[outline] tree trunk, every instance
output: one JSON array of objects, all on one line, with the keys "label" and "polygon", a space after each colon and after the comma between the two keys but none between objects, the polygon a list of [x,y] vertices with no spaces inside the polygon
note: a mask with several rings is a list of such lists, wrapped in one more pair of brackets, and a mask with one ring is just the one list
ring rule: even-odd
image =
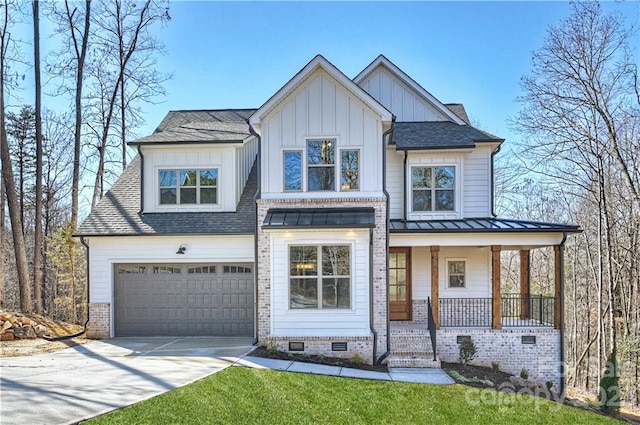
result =
[{"label": "tree trunk", "polygon": [[35,124],[36,146],[35,205],[34,241],[33,266],[33,285],[34,303],[35,311],[39,314],[43,314],[43,290],[44,282],[42,270],[43,256],[43,240],[42,217],[43,212],[42,197],[42,169],[43,157],[42,140],[41,87],[39,25],[39,0],[33,0],[34,57],[35,87]]},{"label": "tree trunk", "polygon": [[86,0],[85,5],[84,31],[83,31],[80,49],[78,51],[78,42],[75,37],[74,29],[72,19],[72,13],[69,8],[69,1],[65,0],[65,5],[69,22],[69,29],[71,33],[76,51],[77,66],[76,75],[75,100],[75,117],[74,140],[74,151],[72,181],[72,196],[71,219],[74,228],[77,228],[80,172],[80,164],[82,128],[82,94],[84,69],[87,52],[90,23],[90,18],[91,0]]}]

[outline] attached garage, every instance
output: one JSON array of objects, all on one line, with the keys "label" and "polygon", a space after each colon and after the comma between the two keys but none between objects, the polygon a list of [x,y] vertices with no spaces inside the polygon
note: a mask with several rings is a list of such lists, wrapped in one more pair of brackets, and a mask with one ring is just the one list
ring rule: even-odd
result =
[{"label": "attached garage", "polygon": [[114,307],[116,336],[254,336],[254,294],[253,263],[157,264],[148,264],[118,264],[114,266],[115,286]]}]

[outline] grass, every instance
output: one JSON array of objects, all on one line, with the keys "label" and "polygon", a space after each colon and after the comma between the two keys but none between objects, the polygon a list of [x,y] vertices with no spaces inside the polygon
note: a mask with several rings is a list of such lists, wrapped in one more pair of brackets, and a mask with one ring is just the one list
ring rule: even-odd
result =
[{"label": "grass", "polygon": [[303,424],[445,424],[449,423],[464,424],[615,424],[620,422],[603,416],[529,396],[498,393],[492,390],[482,390],[461,385],[439,386],[362,380],[232,367],[190,385],[92,420],[90,425],[111,424]]}]

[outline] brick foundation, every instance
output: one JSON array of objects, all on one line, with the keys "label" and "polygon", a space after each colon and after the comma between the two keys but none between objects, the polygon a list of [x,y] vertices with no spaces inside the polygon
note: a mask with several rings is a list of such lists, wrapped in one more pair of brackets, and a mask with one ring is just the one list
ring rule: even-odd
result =
[{"label": "brick foundation", "polygon": [[[373,337],[351,337],[337,336],[335,337],[267,337],[262,345],[268,347],[274,343],[279,351],[299,354],[320,355],[331,357],[335,357],[348,359],[358,355],[368,364],[372,364],[373,348]],[[289,351],[289,342],[304,342],[304,351]],[[347,342],[347,351],[332,351],[332,342]]]},{"label": "brick foundation", "polygon": [[[518,376],[524,367],[529,371],[529,378],[541,382],[552,381],[557,390],[560,385],[560,331],[552,329],[505,329],[501,330],[481,329],[444,328],[437,331],[437,349],[439,357],[442,361],[458,363],[459,359],[459,345],[457,341],[457,335],[469,335],[477,347],[477,357],[470,364],[491,367],[491,362],[498,362],[502,371]],[[535,336],[536,344],[522,344],[522,336]]]},{"label": "brick foundation", "polygon": [[110,303],[91,303],[89,306],[89,321],[87,325],[86,336],[91,339],[101,339],[110,337]]}]

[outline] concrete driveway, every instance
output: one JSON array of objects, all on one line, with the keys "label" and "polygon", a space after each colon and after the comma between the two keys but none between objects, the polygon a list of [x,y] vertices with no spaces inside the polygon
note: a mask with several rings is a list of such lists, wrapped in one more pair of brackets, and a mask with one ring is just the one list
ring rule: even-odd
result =
[{"label": "concrete driveway", "polygon": [[73,423],[138,402],[185,385],[228,367],[252,349],[252,338],[208,337],[177,338],[161,337],[145,338],[116,338],[94,342],[48,354],[24,357],[4,358],[0,360],[0,421],[1,425],[18,424],[62,424]]}]

